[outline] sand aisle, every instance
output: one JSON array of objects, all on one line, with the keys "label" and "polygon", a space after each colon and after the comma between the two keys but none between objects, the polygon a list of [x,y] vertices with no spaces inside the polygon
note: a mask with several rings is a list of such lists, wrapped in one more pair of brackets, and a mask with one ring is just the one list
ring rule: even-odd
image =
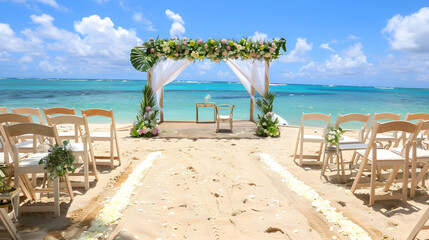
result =
[{"label": "sand aisle", "polygon": [[271,238],[296,239],[330,239],[333,234],[329,232],[329,226],[314,210],[308,202],[304,202],[286,187],[275,174],[263,168],[263,164],[259,162],[257,156],[248,154],[253,151],[246,140],[233,141],[215,140],[215,148],[210,148],[207,140],[184,140],[176,141],[172,140],[169,146],[169,150],[163,153],[163,157],[157,160],[143,181],[143,185],[139,187],[133,200],[134,204],[127,209],[118,228],[123,230],[118,234],[123,239],[154,239],[158,238],[167,239],[171,238],[184,239],[267,239]]}]

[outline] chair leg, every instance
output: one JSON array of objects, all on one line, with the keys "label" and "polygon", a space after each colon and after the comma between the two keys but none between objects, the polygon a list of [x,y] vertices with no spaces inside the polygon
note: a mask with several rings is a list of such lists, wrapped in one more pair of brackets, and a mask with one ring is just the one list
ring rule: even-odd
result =
[{"label": "chair leg", "polygon": [[113,138],[111,138],[110,141],[110,168],[113,169],[114,167],[114,149]]},{"label": "chair leg", "polygon": [[[98,175],[98,171],[96,165],[95,157],[94,156],[94,152],[92,146],[90,146],[90,152],[89,150],[90,154],[92,167],[92,170],[94,174],[96,180],[98,180],[99,176]],[[93,143],[88,143],[91,144]]]},{"label": "chair leg", "polygon": [[399,166],[395,166],[392,171],[391,174],[390,174],[385,186],[384,185],[383,191],[386,192],[388,191],[396,177],[398,172],[400,168]]},{"label": "chair leg", "polygon": [[299,165],[302,166],[303,162],[303,139],[301,139],[300,144],[300,158]]},{"label": "chair leg", "polygon": [[358,171],[357,173],[351,189],[351,192],[354,193],[357,188],[359,182],[364,170],[366,163],[367,162],[362,161]]},{"label": "chair leg", "polygon": [[410,198],[414,198],[415,196],[416,187],[418,183],[416,180],[416,167],[417,163],[414,161],[412,161],[411,178],[410,194]]},{"label": "chair leg", "polygon": [[409,170],[409,166],[406,164],[404,164],[403,177],[402,194],[402,201],[405,202],[407,201],[408,193],[408,186]]},{"label": "chair leg", "polygon": [[293,159],[294,162],[296,160],[298,147],[300,138],[299,139],[299,134],[298,132],[298,137],[297,137],[295,149]]},{"label": "chair leg", "polygon": [[83,158],[84,158],[83,162],[84,160],[84,180],[85,184],[84,186],[85,190],[88,190],[89,188],[89,161],[88,152],[85,152]]},{"label": "chair leg", "polygon": [[342,152],[340,149],[337,154],[339,155],[340,162],[342,174],[342,181],[345,182],[346,182],[345,172],[345,168],[344,163]]},{"label": "chair leg", "polygon": [[219,132],[219,120],[217,120],[217,127],[216,132]]},{"label": "chair leg", "polygon": [[321,156],[324,144],[325,143],[321,143],[320,145],[318,159],[316,160],[320,161]]},{"label": "chair leg", "polygon": [[59,195],[60,188],[59,179],[58,177],[54,179],[54,215],[57,217],[61,216],[60,215]]},{"label": "chair leg", "polygon": [[369,206],[370,206],[374,205],[375,201],[375,197],[376,179],[376,168],[378,167],[374,165],[376,164],[371,164],[371,174],[370,189],[370,193]]},{"label": "chair leg", "polygon": [[65,185],[66,183],[67,192],[69,195],[72,202],[74,200],[74,196],[71,184],[67,174],[65,176],[64,174]]},{"label": "chair leg", "polygon": [[233,131],[233,123],[231,118],[230,123],[230,129],[232,133]]},{"label": "chair leg", "polygon": [[121,165],[121,159],[118,140],[116,133],[115,135],[115,137],[114,141],[115,139],[116,150],[118,158],[119,165]]}]

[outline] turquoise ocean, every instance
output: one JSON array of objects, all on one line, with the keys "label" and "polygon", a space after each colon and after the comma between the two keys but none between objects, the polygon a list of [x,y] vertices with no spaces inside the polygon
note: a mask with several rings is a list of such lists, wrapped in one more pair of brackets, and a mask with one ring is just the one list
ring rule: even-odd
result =
[{"label": "turquoise ocean", "polygon": [[[28,107],[50,108],[59,106],[66,107],[74,107],[78,112],[82,109],[94,108],[113,109],[115,114],[115,120],[120,123],[132,123],[135,119],[142,93],[141,91],[147,81],[133,80],[40,79],[28,79],[4,78],[0,81],[0,106],[5,106],[9,108]],[[406,113],[423,112],[429,113],[429,89],[366,87],[284,84],[270,84],[270,90],[276,94],[275,107],[274,111],[285,119],[292,125],[299,125],[302,113],[317,112],[332,114],[333,122],[338,114],[388,112],[401,113],[404,117]],[[165,87],[164,102],[164,112],[165,120],[195,120],[195,103],[204,102],[207,95],[211,95],[211,101],[217,104],[235,104],[234,119],[241,120],[249,119],[250,97],[243,85],[238,82],[174,81]],[[200,120],[213,120],[213,109],[200,108]]]}]

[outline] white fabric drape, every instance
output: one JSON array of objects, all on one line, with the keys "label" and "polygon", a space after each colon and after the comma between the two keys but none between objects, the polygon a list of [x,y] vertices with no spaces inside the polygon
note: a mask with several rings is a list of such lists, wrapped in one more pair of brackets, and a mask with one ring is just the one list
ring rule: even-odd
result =
[{"label": "white fabric drape", "polygon": [[265,87],[265,76],[269,74],[268,69],[269,67],[267,61],[255,61],[231,60],[227,60],[226,63],[237,76],[242,83],[245,87],[249,94],[251,95],[251,87],[253,86],[260,95],[264,95],[266,90]]},{"label": "white fabric drape", "polygon": [[158,105],[160,101],[162,87],[166,85],[176,79],[179,75],[186,67],[190,62],[188,59],[184,59],[178,60],[166,59],[168,60],[161,61],[157,63],[149,70],[152,77],[152,89],[156,94]]}]

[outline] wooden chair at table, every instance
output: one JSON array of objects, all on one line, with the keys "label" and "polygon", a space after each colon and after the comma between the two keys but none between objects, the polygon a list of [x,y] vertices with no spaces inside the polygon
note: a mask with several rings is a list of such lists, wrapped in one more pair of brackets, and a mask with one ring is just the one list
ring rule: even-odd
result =
[{"label": "wooden chair at table", "polygon": [[[114,160],[118,160],[120,166],[121,163],[119,146],[118,139],[114,117],[113,110],[95,109],[89,109],[85,110],[81,109],[82,115],[86,115],[86,117],[99,116],[109,118],[111,122],[110,125],[110,132],[95,132],[89,133],[91,141],[95,142],[96,141],[110,141],[110,156],[94,156],[93,160],[99,165],[109,165],[113,170],[114,166]],[[110,162],[102,161],[97,161],[97,159],[110,159]],[[114,155],[115,150],[114,145],[116,146],[116,150],[117,156]]]},{"label": "wooden chair at table", "polygon": [[9,113],[8,108],[6,107],[0,107],[0,113]]},{"label": "wooden chair at table", "polygon": [[[82,157],[83,163],[83,175],[84,179],[83,184],[73,182],[73,186],[81,187],[82,185],[87,191],[89,188],[89,175],[95,176],[95,179],[98,180],[98,174],[94,159],[93,148],[90,136],[89,135],[89,131],[86,116],[66,115],[58,115],[60,116],[47,117],[47,121],[52,125],[58,134],[58,125],[70,124],[74,125],[77,130],[81,133],[81,142],[69,143],[70,148],[73,152],[74,156],[76,157],[75,162],[78,157]],[[82,176],[82,173],[69,173],[70,176]],[[89,171],[89,162],[92,166],[92,172]],[[80,165],[78,162],[74,165]]]},{"label": "wooden chair at table", "polygon": [[[219,132],[220,128],[219,129],[220,122],[229,122],[230,130],[232,133],[233,131],[233,108],[236,106],[232,105],[224,104],[219,104],[221,105],[216,105],[216,110],[217,118],[216,116],[217,127],[216,132]],[[226,114],[221,114],[223,113],[228,113]]]},{"label": "wooden chair at table", "polygon": [[[43,111],[48,125],[52,125],[48,119],[48,117],[52,117],[56,115],[76,115],[76,112],[74,108],[54,107],[52,108],[47,108],[49,109],[43,108]],[[68,140],[73,139],[77,143],[79,140],[79,133],[78,128],[74,127],[74,131],[73,132],[67,131],[59,131],[58,134],[60,140]]]},{"label": "wooden chair at table", "polygon": [[[375,113],[373,116],[372,120],[368,128],[365,136],[365,140],[369,140],[368,139],[371,134],[372,130],[377,122],[395,121],[399,121],[401,118],[401,114],[387,113]],[[389,133],[379,134],[376,138],[377,143],[378,143],[383,146],[381,143],[386,142],[388,143],[383,147],[389,148],[397,141],[398,137],[398,136],[396,132],[391,132]]]},{"label": "wooden chair at table", "polygon": [[[36,136],[40,136],[45,142],[45,137],[49,139],[51,143],[61,144],[60,143],[54,127],[33,123],[22,123],[8,126],[4,126],[4,130],[7,136],[8,142],[12,151],[14,166],[14,182],[15,186],[21,186],[21,180],[24,186],[25,184],[25,189],[29,190],[33,200],[36,198],[35,193],[39,192],[41,193],[54,192],[54,203],[53,207],[41,206],[29,206],[21,207],[20,212],[27,211],[31,212],[40,211],[53,211],[56,217],[60,215],[59,195],[61,190],[58,176],[53,182],[53,189],[46,188],[40,189],[33,188],[26,174],[42,173],[44,174],[49,173],[44,169],[45,165],[39,163],[40,160],[45,157],[49,153],[36,153],[27,158],[21,160],[19,156],[19,151],[12,138],[25,134],[32,134]],[[70,182],[66,173],[65,178],[66,187],[65,192],[67,192],[73,201],[73,194]]]},{"label": "wooden chair at table", "polygon": [[[344,115],[338,115],[335,125],[335,129],[339,129],[343,125],[347,123],[354,122],[358,122],[362,124],[362,126],[360,130],[357,138],[354,138],[347,135],[343,135],[339,143],[336,147],[337,151],[337,171],[338,179],[340,182],[340,168],[342,176],[344,182],[345,180],[345,174],[344,161],[342,153],[344,151],[352,151],[360,149],[366,149],[367,145],[365,142],[364,137],[370,118],[370,114],[364,115],[366,114],[355,113]],[[325,171],[328,164],[327,159],[324,157],[322,169],[321,176],[323,176]],[[354,153],[350,162],[349,161],[350,167],[354,162],[354,158],[355,160],[356,153]],[[348,131],[342,127],[343,130]]]},{"label": "wooden chair at table", "polygon": [[[370,193],[369,206],[372,206],[376,200],[396,199],[400,199],[405,202],[407,201],[408,179],[410,162],[410,148],[414,153],[416,149],[415,139],[414,139],[420,128],[420,123],[416,125],[412,123],[403,121],[390,121],[392,122],[381,123],[377,122],[372,131],[368,146],[365,150],[356,150],[356,153],[362,157],[359,169],[351,189],[352,193],[354,193],[358,187],[365,186],[370,186]],[[376,183],[377,173],[376,175],[377,168],[385,168],[390,167],[394,170],[401,167],[403,170],[402,187],[402,195],[388,195],[376,196],[375,194],[376,186],[378,186],[382,183]],[[386,149],[377,147],[377,135],[392,131],[410,133],[410,137],[404,144],[404,149],[401,154],[396,153]],[[371,169],[370,184],[361,184],[359,183],[363,174],[364,169],[368,164]],[[388,185],[394,175],[391,173],[385,185]]]},{"label": "wooden chair at table", "polygon": [[[326,131],[330,121],[331,115],[328,115],[320,113],[309,113],[307,114],[303,113],[297,138],[293,160],[295,161],[298,155],[297,156],[297,152],[299,147],[299,165],[301,166],[304,164],[320,164],[320,160],[322,153],[323,147],[325,144],[325,138],[324,136],[325,132],[323,132],[319,135],[309,134],[305,134],[304,122],[310,120],[316,120],[321,121],[326,123],[324,127],[324,131]],[[319,150],[319,154],[314,156],[308,155],[303,155],[304,142],[320,144]],[[304,158],[309,159],[316,159],[318,162],[310,161],[304,161]]]}]

